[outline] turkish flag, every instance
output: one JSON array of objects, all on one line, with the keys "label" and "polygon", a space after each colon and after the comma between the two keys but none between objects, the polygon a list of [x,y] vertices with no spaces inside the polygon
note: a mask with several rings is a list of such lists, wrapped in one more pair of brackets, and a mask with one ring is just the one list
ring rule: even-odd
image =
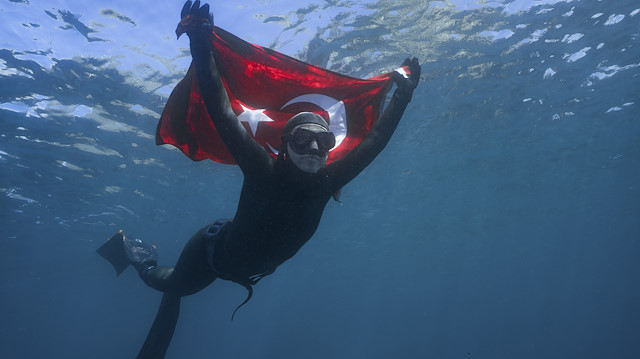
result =
[{"label": "turkish flag", "polygon": [[[234,112],[257,141],[275,156],[281,144],[282,128],[291,117],[302,111],[314,112],[324,117],[336,137],[336,146],[330,153],[328,162],[339,159],[360,143],[367,135],[380,114],[381,107],[387,93],[393,84],[391,72],[365,80],[346,76],[305,63],[270,49],[248,43],[216,26],[210,38],[217,66]],[[185,76],[173,90],[164,109],[156,131],[156,144],[173,144],[194,161],[206,159],[229,164],[235,163],[218,134],[208,114],[200,94],[193,63]]]}]

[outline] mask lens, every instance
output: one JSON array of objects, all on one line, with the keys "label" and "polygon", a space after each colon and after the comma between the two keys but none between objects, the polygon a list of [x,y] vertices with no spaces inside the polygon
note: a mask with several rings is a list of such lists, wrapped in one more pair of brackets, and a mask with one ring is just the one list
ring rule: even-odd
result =
[{"label": "mask lens", "polygon": [[332,132],[321,132],[319,133],[315,133],[317,142],[320,150],[327,152],[332,149],[335,145],[335,137]]},{"label": "mask lens", "polygon": [[314,133],[310,131],[303,129],[298,129],[293,136],[293,140],[297,145],[304,146],[308,145],[313,139],[314,137],[313,135]]}]

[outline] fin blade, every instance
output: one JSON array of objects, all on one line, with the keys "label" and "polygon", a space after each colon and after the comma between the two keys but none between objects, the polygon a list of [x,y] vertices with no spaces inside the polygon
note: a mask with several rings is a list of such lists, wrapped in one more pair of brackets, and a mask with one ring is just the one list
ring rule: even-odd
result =
[{"label": "fin blade", "polygon": [[180,308],[181,297],[168,293],[164,293],[160,307],[145,341],[136,359],[159,359],[164,358],[167,350],[169,346],[175,330],[179,314]]},{"label": "fin blade", "polygon": [[96,252],[112,264],[118,277],[130,264],[130,261],[126,254],[124,247],[124,235],[122,230],[120,230],[107,240]]}]

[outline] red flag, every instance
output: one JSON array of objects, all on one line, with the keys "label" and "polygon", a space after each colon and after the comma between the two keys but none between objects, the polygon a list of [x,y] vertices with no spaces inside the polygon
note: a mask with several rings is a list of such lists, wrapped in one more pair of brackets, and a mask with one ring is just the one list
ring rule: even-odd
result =
[{"label": "red flag", "polygon": [[[282,128],[291,117],[302,111],[314,112],[324,117],[330,125],[330,129],[336,136],[336,147],[331,151],[328,162],[341,158],[364,139],[379,116],[382,103],[392,84],[392,72],[364,80],[353,78],[302,62],[273,50],[248,43],[220,28],[215,26],[211,39],[215,60],[233,110],[250,134],[274,156],[280,147]],[[192,64],[184,78],[172,92],[162,114],[156,133],[156,144],[173,144],[194,161],[206,159],[229,164],[236,163],[225,147],[210,119],[199,92],[195,71]]]}]

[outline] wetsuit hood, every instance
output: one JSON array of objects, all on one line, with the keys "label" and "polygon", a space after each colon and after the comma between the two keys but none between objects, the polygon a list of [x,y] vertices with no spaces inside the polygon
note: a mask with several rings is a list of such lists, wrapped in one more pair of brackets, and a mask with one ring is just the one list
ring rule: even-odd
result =
[{"label": "wetsuit hood", "polygon": [[301,112],[291,118],[285,125],[283,129],[282,137],[289,135],[295,127],[304,124],[315,124],[319,125],[323,127],[329,132],[329,126],[325,120],[319,115],[311,112]]}]

